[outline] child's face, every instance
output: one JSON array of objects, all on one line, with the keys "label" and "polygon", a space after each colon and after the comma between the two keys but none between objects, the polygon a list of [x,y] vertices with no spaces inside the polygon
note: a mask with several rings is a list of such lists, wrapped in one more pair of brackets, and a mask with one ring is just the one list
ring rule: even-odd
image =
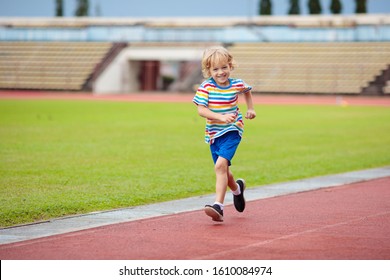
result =
[{"label": "child's face", "polygon": [[229,86],[230,83],[228,79],[230,75],[231,69],[230,64],[226,61],[221,61],[211,65],[210,70],[211,75],[215,82],[220,86],[224,87]]}]

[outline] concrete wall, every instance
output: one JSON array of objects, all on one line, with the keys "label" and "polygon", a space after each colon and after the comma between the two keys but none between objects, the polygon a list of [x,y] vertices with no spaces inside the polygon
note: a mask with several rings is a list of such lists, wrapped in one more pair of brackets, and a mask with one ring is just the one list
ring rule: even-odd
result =
[{"label": "concrete wall", "polygon": [[95,81],[93,87],[94,94],[114,94],[131,92],[135,92],[139,90],[140,86],[138,78],[139,76],[139,62],[145,60],[172,61],[189,61],[200,60],[204,49],[204,47],[170,47],[156,46],[152,47],[142,46],[129,46],[123,50]]}]

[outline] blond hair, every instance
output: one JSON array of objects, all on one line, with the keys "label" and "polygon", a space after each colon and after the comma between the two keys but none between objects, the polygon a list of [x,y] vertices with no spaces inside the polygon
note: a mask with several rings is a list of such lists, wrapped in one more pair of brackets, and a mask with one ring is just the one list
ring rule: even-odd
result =
[{"label": "blond hair", "polygon": [[211,77],[211,74],[210,69],[212,66],[222,62],[222,63],[226,63],[230,66],[233,71],[235,64],[233,57],[228,51],[227,49],[221,46],[215,46],[217,47],[212,47],[205,50],[203,54],[202,63],[202,72],[204,77],[207,78]]}]

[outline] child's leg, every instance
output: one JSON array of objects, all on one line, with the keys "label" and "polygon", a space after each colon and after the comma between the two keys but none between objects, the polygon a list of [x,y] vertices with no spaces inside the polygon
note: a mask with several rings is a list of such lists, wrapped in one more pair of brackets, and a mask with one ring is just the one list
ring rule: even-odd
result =
[{"label": "child's leg", "polygon": [[230,181],[232,177],[233,176],[228,176],[229,172],[228,160],[222,157],[218,157],[218,158],[215,164],[216,182],[216,202],[218,202],[222,204],[224,203],[225,196],[228,184],[230,188]]},{"label": "child's leg", "polygon": [[227,188],[227,186],[234,192],[238,189],[237,182],[236,182],[232,173],[228,165],[228,161],[225,159],[221,157],[219,157],[216,164],[215,163],[216,183],[216,201],[222,204],[224,203],[225,196]]},{"label": "child's leg", "polygon": [[238,187],[233,175],[232,172],[231,173],[229,166],[228,169],[228,185],[230,189],[231,189],[233,193],[234,192],[236,191]]}]

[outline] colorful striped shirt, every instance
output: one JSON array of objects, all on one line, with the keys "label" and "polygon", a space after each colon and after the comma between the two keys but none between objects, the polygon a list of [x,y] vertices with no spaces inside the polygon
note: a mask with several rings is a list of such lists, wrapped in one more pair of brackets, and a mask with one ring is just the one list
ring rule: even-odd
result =
[{"label": "colorful striped shirt", "polygon": [[217,113],[226,114],[232,113],[237,115],[235,122],[231,123],[224,123],[217,120],[206,119],[205,142],[211,145],[215,139],[230,131],[238,131],[241,137],[242,136],[244,125],[242,115],[238,107],[238,94],[248,92],[253,88],[247,85],[243,80],[239,79],[229,78],[230,85],[226,87],[222,87],[217,85],[213,78],[209,78],[200,85],[192,101],[197,105],[201,105],[206,107],[213,112]]}]

